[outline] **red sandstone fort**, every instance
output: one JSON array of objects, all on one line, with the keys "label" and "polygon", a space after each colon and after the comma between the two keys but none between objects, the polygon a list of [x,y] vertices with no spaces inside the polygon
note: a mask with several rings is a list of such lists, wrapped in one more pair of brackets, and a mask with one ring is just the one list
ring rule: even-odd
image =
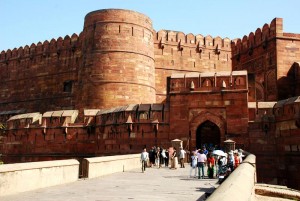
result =
[{"label": "red sandstone fort", "polygon": [[300,189],[300,116],[300,70],[298,61],[300,61],[300,34],[288,33],[283,32],[283,19],[277,18],[240,39],[233,39],[181,33],[183,32],[161,30],[157,32],[153,29],[151,19],[140,13],[128,10],[108,9],[88,13],[85,18],[83,31],[78,35],[69,36],[0,52],[0,152],[5,163],[86,157],[106,155],[137,153],[144,147],[159,146],[168,147],[173,139],[181,139],[185,148],[192,149],[203,144],[224,145],[224,141],[229,139],[236,142],[236,146],[255,154],[257,159],[258,182],[287,185],[294,188]]}]

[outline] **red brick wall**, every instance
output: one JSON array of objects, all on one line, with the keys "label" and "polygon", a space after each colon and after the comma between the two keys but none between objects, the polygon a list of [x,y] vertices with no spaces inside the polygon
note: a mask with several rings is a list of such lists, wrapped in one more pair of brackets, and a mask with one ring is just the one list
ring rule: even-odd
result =
[{"label": "red brick wall", "polygon": [[147,16],[133,11],[112,9],[109,10],[103,10],[92,12],[86,15],[83,33],[84,35],[83,47],[84,57],[83,66],[79,73],[80,81],[80,94],[78,97],[78,108],[106,108],[135,103],[155,103],[155,78],[152,22]]},{"label": "red brick wall", "polygon": [[[56,40],[53,39],[49,42],[47,41],[22,48],[10,50],[1,53],[0,58],[0,110],[4,111],[20,109],[26,109],[27,112],[33,112],[38,111],[43,112],[51,110],[57,110],[63,108],[74,108],[75,104],[74,98],[77,90],[76,88],[78,69],[81,62],[81,45],[80,38],[75,34],[70,37],[66,35],[65,39],[59,38]],[[64,92],[64,81],[73,81],[73,88],[72,92]]]},{"label": "red brick wall", "polygon": [[[159,119],[158,131],[154,129],[153,119],[142,120],[134,123],[132,133],[128,132],[127,124],[110,122],[92,127],[79,127],[69,128],[67,133],[63,127],[48,128],[45,133],[43,128],[12,129],[0,136],[0,149],[6,163],[76,157],[80,158],[98,155],[137,153],[145,146],[149,147],[155,145],[166,147],[170,146],[170,140],[180,138],[186,143],[189,138],[192,146],[196,143],[196,129],[206,120],[213,121],[220,129],[222,141],[229,137],[246,150],[257,155],[258,181],[283,184],[299,189],[300,178],[296,176],[299,168],[299,129],[293,121],[300,116],[284,112],[274,120],[269,122],[270,128],[266,134],[261,121],[252,113],[252,118],[255,122],[249,123],[247,101],[275,101],[300,94],[299,63],[294,63],[300,60],[300,34],[283,33],[282,19],[277,18],[247,36],[232,42],[227,38],[223,39],[216,37],[188,34],[172,31],[153,31],[151,20],[145,15],[132,11],[112,9],[92,12],[86,15],[84,29],[80,36],[74,35],[45,42],[1,52],[0,57],[0,111],[27,109],[26,112],[43,112],[68,108],[82,110],[86,108],[109,108],[134,103],[146,103],[165,102],[165,120]],[[212,85],[202,89],[198,78],[188,77],[183,79],[173,80],[182,82],[174,92],[176,86],[169,77],[175,73],[232,71],[230,70],[245,70],[256,75],[250,83],[246,82],[247,87],[241,88],[223,77],[230,90],[222,93],[220,82],[211,80]],[[70,92],[64,91],[64,84],[70,80],[73,88]],[[292,128],[282,130],[277,122],[287,122]],[[192,80],[196,87],[192,93],[190,88]],[[172,91],[167,101],[168,91]]]},{"label": "red brick wall", "polygon": [[294,72],[290,72],[298,69],[293,67],[294,62],[300,61],[300,36],[295,34],[282,33],[284,34],[276,41],[278,50],[277,57],[277,72],[278,88],[279,100],[285,99],[293,96],[300,95],[298,86],[298,90],[296,86],[297,83],[299,87],[299,81],[300,80],[296,80],[299,76],[296,71]]},{"label": "red brick wall", "polygon": [[210,36],[203,37],[202,35],[185,34],[181,32],[169,31],[162,30],[154,33],[155,40],[154,41],[155,67],[156,95],[157,102],[161,102],[166,99],[167,77],[174,73],[197,72],[208,72],[227,71],[231,71],[231,54],[230,39],[226,38],[223,39],[219,37],[213,38]]},{"label": "red brick wall", "polygon": [[[194,81],[195,87],[194,91],[190,89],[190,84],[192,77],[185,78],[171,78],[170,103],[170,139],[187,139],[191,136],[191,145],[192,147],[196,146],[196,130],[204,121],[208,120],[217,125],[220,129],[221,141],[220,139],[221,144],[229,137],[239,143],[245,143],[245,138],[247,135],[248,118],[247,83],[247,78],[245,75],[233,76],[219,76],[216,73],[216,77],[209,77],[201,76],[201,80],[213,79],[213,86],[208,87],[204,85],[199,86],[199,83],[195,80],[199,79],[198,75]],[[235,80],[238,76],[245,81],[239,86],[234,83],[231,85],[229,84],[230,80]],[[222,89],[222,82],[219,81],[225,81],[227,86],[225,89]]]},{"label": "red brick wall", "polygon": [[246,35],[241,39],[235,40],[232,44],[232,53],[233,57],[232,62],[232,70],[246,70],[250,73],[255,73],[256,91],[256,99],[259,101],[276,101],[278,96],[276,83],[277,77],[276,70],[278,66],[277,63],[278,58],[277,57],[276,40],[277,34],[282,33],[282,18],[275,18],[270,25],[266,24],[261,28],[263,29],[258,28],[255,33],[251,32],[248,37]]}]

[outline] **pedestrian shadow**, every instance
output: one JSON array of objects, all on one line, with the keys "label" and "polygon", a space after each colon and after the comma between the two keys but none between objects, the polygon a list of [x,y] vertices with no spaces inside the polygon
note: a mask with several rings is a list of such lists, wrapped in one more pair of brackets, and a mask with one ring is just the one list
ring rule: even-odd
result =
[{"label": "pedestrian shadow", "polygon": [[210,187],[205,187],[207,188],[199,187],[201,188],[197,188],[196,187],[197,191],[204,192],[204,194],[199,198],[196,200],[199,201],[205,200],[215,191],[216,187],[212,186]]},{"label": "pedestrian shadow", "polygon": [[162,176],[165,178],[180,178],[185,179],[183,177],[185,176],[179,176],[181,175],[176,176],[178,175],[174,175],[172,176]]},{"label": "pedestrian shadow", "polygon": [[208,197],[208,196],[204,194],[195,201],[205,201]]},{"label": "pedestrian shadow", "polygon": [[[126,170],[122,172],[127,173],[136,173],[134,174],[139,173],[143,173],[142,170],[127,170],[126,172]],[[145,170],[145,172],[146,172],[146,171]]]},{"label": "pedestrian shadow", "polygon": [[196,191],[205,192],[213,192],[216,188],[213,186],[209,187],[202,187],[196,188]]},{"label": "pedestrian shadow", "polygon": [[179,180],[195,180],[207,182],[211,182],[211,183],[215,182],[216,185],[218,181],[217,179],[210,179],[206,178],[202,179],[198,179],[198,177],[185,177]]}]

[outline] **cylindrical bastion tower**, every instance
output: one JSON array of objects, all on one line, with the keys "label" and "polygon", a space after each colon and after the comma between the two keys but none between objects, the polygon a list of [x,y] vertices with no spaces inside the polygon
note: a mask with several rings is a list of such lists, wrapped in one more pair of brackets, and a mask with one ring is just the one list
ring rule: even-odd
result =
[{"label": "cylindrical bastion tower", "polygon": [[83,34],[83,45],[82,43],[83,60],[81,68],[79,71],[79,88],[81,88],[78,99],[79,108],[110,108],[127,104],[150,103],[155,103],[156,92],[155,87],[154,47],[152,21],[146,16],[140,13],[128,10],[114,9],[108,9],[104,10],[100,10],[88,13],[85,18]]}]

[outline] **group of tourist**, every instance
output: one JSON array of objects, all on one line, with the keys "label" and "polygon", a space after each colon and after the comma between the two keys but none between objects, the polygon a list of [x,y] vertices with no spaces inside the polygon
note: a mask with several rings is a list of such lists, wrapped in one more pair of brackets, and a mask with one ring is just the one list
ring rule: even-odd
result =
[{"label": "group of tourist", "polygon": [[159,168],[163,167],[169,167],[169,163],[170,165],[170,169],[176,169],[178,168],[178,164],[180,161],[180,166],[181,168],[185,168],[184,162],[186,156],[186,152],[181,146],[179,151],[177,151],[175,147],[170,147],[169,149],[165,149],[161,147],[153,147],[147,152],[146,148],[144,148],[142,154],[141,152],[142,171],[144,172],[147,166],[148,167],[153,167],[155,166]]},{"label": "group of tourist", "polygon": [[190,177],[194,177],[202,180],[205,176],[205,172],[204,170],[207,165],[207,171],[206,173],[208,178],[214,178],[214,173],[217,177],[221,173],[222,167],[226,167],[231,173],[242,161],[243,156],[241,150],[230,151],[221,155],[214,154],[214,149],[207,150],[205,146],[203,146],[202,149],[196,149],[193,151],[185,151],[181,146],[178,152],[175,147],[171,147],[168,149],[164,149],[160,147],[153,147],[147,152],[146,147],[141,154],[142,168],[143,173],[147,167],[151,167],[155,166],[159,168],[163,167],[169,167],[170,163],[170,169],[177,169],[179,163],[181,168],[185,168],[184,162],[185,164],[186,155],[190,153],[189,162],[191,167],[190,172]]},{"label": "group of tourist", "polygon": [[223,155],[214,154],[213,150],[208,151],[204,146],[202,149],[199,149],[192,152],[191,158],[191,162],[190,177],[193,177],[192,173],[194,172],[194,178],[198,177],[198,179],[203,178],[204,178],[205,174],[204,173],[204,167],[207,166],[207,174],[208,178],[214,178],[214,172],[217,178],[221,172],[222,170],[225,166],[227,171],[231,172],[239,166],[243,159],[242,150],[238,150],[232,151],[232,150],[227,153],[221,154]]},{"label": "group of tourist", "polygon": [[142,169],[143,173],[145,171],[146,167],[151,167],[156,166],[159,168],[161,168],[164,164],[164,166],[168,167],[169,163],[169,154],[168,150],[158,147],[153,147],[149,150],[149,154],[146,149],[147,148],[144,148],[142,154],[141,152]]}]

